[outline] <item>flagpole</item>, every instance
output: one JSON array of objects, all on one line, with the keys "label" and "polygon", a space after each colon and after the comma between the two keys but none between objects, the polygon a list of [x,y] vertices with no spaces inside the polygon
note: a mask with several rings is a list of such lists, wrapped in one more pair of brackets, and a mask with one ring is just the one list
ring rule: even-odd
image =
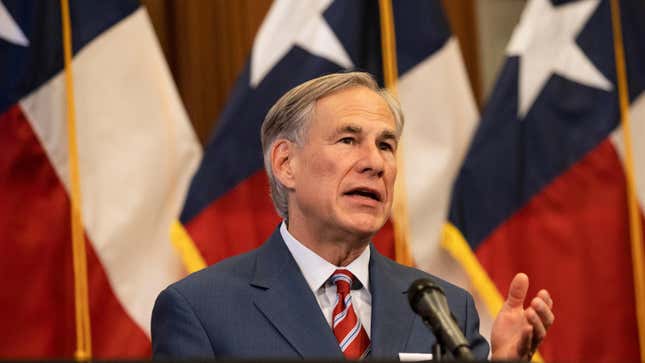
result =
[{"label": "flagpole", "polygon": [[[407,194],[405,188],[405,173],[403,156],[404,152],[402,143],[399,142],[397,156],[397,166],[398,170],[397,179],[394,192],[393,215],[393,219],[395,242],[395,257],[398,263],[410,266],[414,264],[409,251],[409,223],[407,207]],[[391,0],[379,0],[382,55],[385,87],[398,99],[397,84],[398,75],[397,62],[395,32]]]},{"label": "flagpole", "polygon": [[79,361],[86,361],[91,359],[91,337],[87,278],[87,266],[81,207],[81,198],[76,126],[72,65],[72,48],[69,6],[68,0],[60,0],[61,8],[66,95],[66,103],[67,117],[70,188],[70,210],[74,276],[75,300],[76,338],[77,344],[74,358]]},{"label": "flagpole", "polygon": [[645,270],[641,219],[639,206],[636,194],[635,175],[629,111],[629,105],[627,80],[620,11],[618,0],[610,0],[614,48],[614,52],[617,76],[619,102],[622,133],[625,146],[625,174],[626,178],[632,261],[636,312],[641,362],[645,362]]}]

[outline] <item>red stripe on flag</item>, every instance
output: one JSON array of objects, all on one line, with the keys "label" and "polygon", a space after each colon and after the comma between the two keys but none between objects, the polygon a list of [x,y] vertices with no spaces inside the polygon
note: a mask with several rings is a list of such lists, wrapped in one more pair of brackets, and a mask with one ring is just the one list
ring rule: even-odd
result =
[{"label": "red stripe on flag", "polygon": [[[271,201],[269,193],[268,179],[264,170],[259,170],[227,193],[209,205],[186,225],[187,230],[208,264],[212,264],[226,258],[252,250],[262,244],[272,233],[280,221]],[[393,230],[391,223],[387,222],[380,232],[374,237],[374,242],[379,251],[389,257],[394,258]]]},{"label": "red stripe on flag", "polygon": [[239,184],[230,191],[210,204],[186,225],[187,230],[208,264],[212,264],[231,256],[246,252],[260,245],[273,231],[280,220],[273,207],[269,194],[268,180],[264,171],[260,170]]},{"label": "red stripe on flag", "polygon": [[640,357],[637,336],[624,173],[619,158],[608,139],[553,182],[501,226],[477,249],[476,254],[504,296],[514,274],[521,271],[528,273],[531,280],[530,296],[534,296],[538,288],[547,287],[555,301],[554,309],[557,319],[540,349],[546,360],[554,361],[592,361],[601,362],[638,361]]},{"label": "red stripe on flag", "polygon": [[[0,279],[3,285],[0,291],[0,324],[2,331],[0,342],[0,356],[15,358],[72,358],[75,347],[74,295],[69,213],[69,199],[48,158],[21,110],[17,105],[0,116],[0,143],[2,150],[0,157],[0,228],[2,251],[0,255]],[[146,357],[150,355],[150,343],[143,331],[130,319],[111,290],[107,277],[91,245],[88,242],[88,281],[90,293],[93,351],[95,358]]]},{"label": "red stripe on flag", "polygon": [[378,251],[385,256],[395,260],[395,242],[393,226],[391,220],[388,220],[378,233],[373,237],[373,242]]}]

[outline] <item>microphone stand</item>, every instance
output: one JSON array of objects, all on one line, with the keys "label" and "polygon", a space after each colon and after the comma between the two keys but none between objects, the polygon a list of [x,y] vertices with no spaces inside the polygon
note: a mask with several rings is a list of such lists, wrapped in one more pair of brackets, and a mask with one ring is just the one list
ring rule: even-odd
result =
[{"label": "microphone stand", "polygon": [[432,349],[432,361],[440,361],[444,360],[444,354],[445,350],[443,346],[437,341],[433,346]]}]

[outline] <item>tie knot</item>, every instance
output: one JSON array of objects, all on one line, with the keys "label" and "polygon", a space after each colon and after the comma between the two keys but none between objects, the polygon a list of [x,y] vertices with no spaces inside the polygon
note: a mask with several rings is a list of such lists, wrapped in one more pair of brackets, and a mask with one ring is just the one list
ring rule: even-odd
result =
[{"label": "tie knot", "polygon": [[338,293],[344,295],[348,293],[351,289],[352,284],[354,280],[354,276],[349,270],[343,269],[337,269],[331,277],[331,281],[336,285]]}]

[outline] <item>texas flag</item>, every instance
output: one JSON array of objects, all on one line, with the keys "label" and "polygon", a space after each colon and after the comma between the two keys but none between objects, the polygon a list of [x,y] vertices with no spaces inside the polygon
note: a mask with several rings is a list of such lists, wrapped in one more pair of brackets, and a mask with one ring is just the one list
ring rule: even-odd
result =
[{"label": "texas flag", "polygon": [[[148,357],[150,352],[149,323],[154,300],[160,290],[183,275],[185,270],[170,242],[169,232],[172,221],[178,217],[190,178],[199,160],[201,152],[175,88],[145,10],[135,1],[77,0],[70,3],[78,150],[84,229],[86,242],[92,346],[94,358]],[[0,279],[2,286],[0,293],[0,358],[72,358],[76,347],[74,281],[70,227],[70,185],[64,73],[60,1],[1,0],[0,8]]]},{"label": "texas flag", "polygon": [[[250,58],[233,91],[226,108],[220,117],[217,129],[205,152],[203,161],[192,183],[181,218],[186,230],[207,264],[247,251],[261,244],[277,226],[280,221],[270,200],[268,182],[264,171],[260,139],[260,126],[270,106],[289,89],[305,81],[325,74],[346,70],[361,70],[370,72],[383,84],[381,36],[379,3],[375,1],[276,0],[256,36]],[[467,285],[467,277],[461,268],[439,244],[442,226],[446,218],[452,183],[464,156],[478,117],[477,111],[456,40],[452,35],[439,0],[392,1],[399,78],[397,87],[406,120],[402,141],[403,161],[397,180],[407,192],[404,198],[409,218],[408,244],[416,266]],[[388,223],[375,238],[375,245],[383,254],[395,258],[392,225]],[[483,319],[483,331],[488,330],[490,319]]]},{"label": "texas flag", "polygon": [[[610,1],[590,0],[572,1],[530,0],[507,48],[507,59],[481,120],[455,185],[451,204],[450,221],[473,250],[488,276],[476,276],[476,290],[499,308],[502,296],[516,271],[527,272],[531,280],[530,297],[540,288],[547,288],[553,297],[556,321],[539,350],[548,361],[587,361],[610,362],[640,360],[637,325],[645,322],[637,320],[633,272],[645,267],[632,264],[625,171],[633,166],[626,164],[618,98],[619,82],[616,69]],[[640,217],[645,200],[645,38],[645,2],[622,0],[620,4],[623,43],[627,72],[629,106]]]}]

